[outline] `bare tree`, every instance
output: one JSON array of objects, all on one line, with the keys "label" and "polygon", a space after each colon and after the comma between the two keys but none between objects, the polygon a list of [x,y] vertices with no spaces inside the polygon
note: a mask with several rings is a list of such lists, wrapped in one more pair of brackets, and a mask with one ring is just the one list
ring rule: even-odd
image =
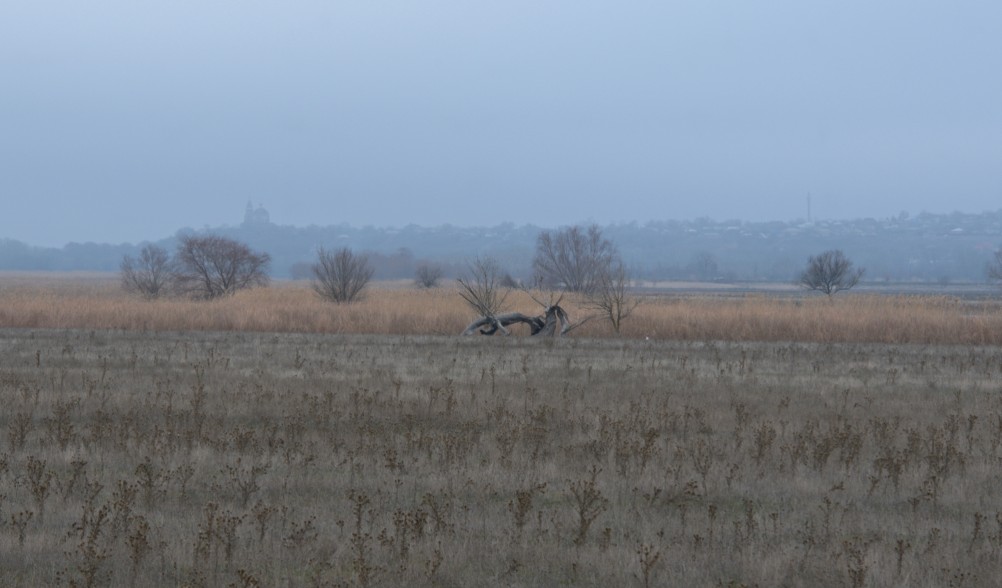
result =
[{"label": "bare tree", "polygon": [[321,247],[318,251],[318,261],[311,267],[314,276],[313,287],[317,294],[326,299],[339,303],[350,303],[360,299],[363,291],[373,276],[374,270],[369,264],[367,256],[354,254],[349,248],[342,248],[334,252],[326,250]]},{"label": "bare tree", "polygon": [[122,285],[125,290],[132,293],[136,293],[147,299],[155,299],[169,293],[172,287],[175,276],[174,265],[166,249],[149,243],[140,252],[137,259],[125,254],[120,266]]},{"label": "bare tree", "polygon": [[537,240],[536,255],[533,262],[533,268],[539,282],[546,287],[557,288],[573,292],[592,293],[599,285],[601,278],[618,258],[618,252],[612,242],[604,238],[600,228],[594,224],[585,229],[575,225],[552,234],[548,231],[541,232]]},{"label": "bare tree", "polygon": [[267,285],[269,281],[267,270],[270,259],[269,254],[252,251],[246,244],[224,237],[210,236],[187,236],[182,238],[176,253],[177,281],[180,290],[195,297],[209,299],[231,294],[241,289]]},{"label": "bare tree", "polygon": [[420,288],[433,288],[437,286],[439,281],[442,277],[443,271],[440,265],[429,263],[422,263],[417,266],[415,274],[415,284]]},{"label": "bare tree", "polygon": [[798,283],[803,287],[809,290],[822,292],[830,298],[837,292],[850,289],[857,285],[864,272],[863,268],[853,270],[853,262],[847,258],[841,250],[828,250],[816,256],[809,257],[807,268],[799,276]]},{"label": "bare tree", "polygon": [[591,304],[597,309],[609,320],[614,330],[618,335],[623,320],[629,317],[638,305],[639,301],[629,295],[628,288],[630,280],[625,267],[622,261],[616,261],[611,268],[600,277],[597,287],[590,297]]},{"label": "bare tree", "polygon": [[1002,249],[994,251],[993,258],[987,265],[985,269],[988,279],[992,281],[1002,281]]},{"label": "bare tree", "polygon": [[719,267],[715,257],[709,252],[703,251],[695,254],[687,267],[688,272],[700,280],[710,280],[716,277],[719,272]]},{"label": "bare tree", "polygon": [[505,276],[497,260],[491,257],[482,257],[470,263],[466,271],[457,280],[460,290],[460,295],[476,312],[484,317],[493,317],[503,310],[507,298],[511,292],[512,288],[504,284]]}]

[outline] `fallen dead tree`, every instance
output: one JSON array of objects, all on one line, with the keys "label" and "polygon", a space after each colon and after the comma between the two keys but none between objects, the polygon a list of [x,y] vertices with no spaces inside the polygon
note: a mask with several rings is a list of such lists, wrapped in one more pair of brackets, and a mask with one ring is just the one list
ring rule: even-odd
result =
[{"label": "fallen dead tree", "polygon": [[544,303],[537,298],[526,288],[520,288],[536,302],[543,307],[543,314],[536,316],[531,316],[518,312],[501,312],[509,295],[515,287],[511,278],[503,274],[498,263],[493,258],[479,258],[469,265],[466,274],[458,278],[459,294],[480,316],[466,327],[461,335],[471,335],[475,334],[492,335],[499,333],[505,336],[511,335],[509,327],[518,324],[525,324],[529,326],[531,336],[543,336],[560,337],[594,317],[589,317],[577,323],[571,323],[568,314],[560,305],[563,294],[555,302],[551,293],[549,303]]},{"label": "fallen dead tree", "polygon": [[517,312],[485,315],[471,322],[461,334],[465,336],[474,334],[491,335],[499,333],[505,336],[511,335],[508,327],[518,324],[525,324],[529,326],[531,336],[558,337],[566,334],[594,317],[588,317],[577,323],[572,323],[567,313],[559,304],[563,296],[554,303],[545,305],[533,296],[534,300],[545,308],[543,314],[536,316],[530,316]]},{"label": "fallen dead tree", "polygon": [[564,333],[564,327],[567,323],[565,311],[558,306],[539,316],[529,316],[516,312],[507,313],[494,316],[484,316],[474,321],[463,331],[462,335],[471,335],[477,333],[484,335],[493,335],[499,332],[503,335],[510,335],[509,326],[520,323],[529,325],[531,336],[539,335],[552,336]]}]

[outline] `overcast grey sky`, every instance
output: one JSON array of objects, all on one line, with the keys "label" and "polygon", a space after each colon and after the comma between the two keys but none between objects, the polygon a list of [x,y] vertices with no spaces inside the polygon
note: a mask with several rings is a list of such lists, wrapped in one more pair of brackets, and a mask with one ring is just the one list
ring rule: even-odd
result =
[{"label": "overcast grey sky", "polygon": [[75,241],[133,242],[167,236],[181,227],[240,223],[248,199],[264,205],[278,224],[491,225],[506,221],[544,225],[699,217],[789,220],[806,215],[806,195],[812,193],[816,218],[886,217],[901,211],[974,212],[1002,209],[1002,3],[992,0],[688,1],[488,0],[293,0],[3,0],[0,11],[0,236],[46,246]]}]

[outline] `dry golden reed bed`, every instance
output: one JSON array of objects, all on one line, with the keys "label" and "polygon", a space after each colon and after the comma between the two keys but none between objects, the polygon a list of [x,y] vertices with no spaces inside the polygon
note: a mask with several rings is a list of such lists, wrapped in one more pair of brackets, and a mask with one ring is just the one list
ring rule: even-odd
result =
[{"label": "dry golden reed bed", "polygon": [[[115,277],[107,275],[0,275],[0,328],[85,328],[166,331],[244,331],[412,335],[459,333],[474,317],[451,286],[430,290],[376,284],[359,304],[337,305],[320,300],[305,283],[278,283],[270,287],[241,292],[232,297],[209,302],[180,299],[145,301],[122,292]],[[677,340],[849,342],[957,344],[1002,345],[1002,309],[994,302],[970,303],[952,297],[861,295],[848,293],[829,301],[825,296],[785,297],[754,295],[743,297],[687,296],[645,296],[634,314],[623,323],[623,337]],[[604,337],[615,335],[606,322],[596,318],[575,331],[575,336]],[[522,292],[510,297],[509,308],[529,314],[537,313],[540,307]],[[563,303],[575,321],[594,313],[581,300],[568,299]]]}]

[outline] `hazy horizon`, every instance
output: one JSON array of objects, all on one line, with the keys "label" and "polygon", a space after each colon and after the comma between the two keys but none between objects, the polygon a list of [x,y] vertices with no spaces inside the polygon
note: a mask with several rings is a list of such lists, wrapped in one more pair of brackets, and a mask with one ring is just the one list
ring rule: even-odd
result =
[{"label": "hazy horizon", "polygon": [[143,5],[125,1],[13,0],[0,8],[0,204],[0,236],[46,247],[73,242],[133,243],[167,237],[180,228],[240,224],[247,200],[263,205],[280,225],[491,226],[505,222],[544,226],[697,218],[787,221],[806,217],[808,193],[815,219],[887,218],[901,212],[974,213],[1002,209],[1002,41],[996,30],[1002,6],[988,2],[848,2],[807,5],[790,0],[760,3],[594,2],[421,3],[180,1]]},{"label": "hazy horizon", "polygon": [[[535,226],[541,229],[561,228],[566,226],[596,223],[603,227],[621,226],[636,223],[640,225],[650,222],[696,222],[706,219],[714,223],[725,223],[735,221],[746,223],[764,223],[777,222],[794,224],[807,221],[805,203],[804,214],[786,219],[766,218],[758,219],[716,218],[704,216],[688,218],[677,218],[641,219],[601,222],[590,219],[584,219],[576,223],[557,223],[551,224],[529,221],[522,222],[510,221],[459,224],[455,223],[418,223],[396,224],[351,223],[345,221],[328,223],[319,221],[302,224],[287,223],[273,217],[270,210],[259,203],[253,203],[255,211],[262,208],[270,215],[269,223],[280,227],[307,228],[313,226],[323,228],[347,225],[354,229],[364,229],[370,227],[379,230],[403,229],[410,225],[425,228],[439,228],[449,226],[461,229],[489,229],[510,223],[516,226]],[[238,214],[217,223],[207,223],[189,224],[172,228],[160,234],[144,236],[135,240],[115,241],[96,239],[58,240],[47,243],[32,242],[0,234],[0,240],[13,239],[33,247],[60,248],[72,243],[93,243],[113,245],[138,245],[145,242],[155,242],[170,238],[181,232],[188,230],[203,231],[217,229],[232,229],[243,225],[247,202]],[[830,221],[863,221],[871,219],[882,220],[898,219],[903,212],[908,219],[927,213],[945,216],[954,213],[975,215],[1002,211],[1001,207],[996,209],[973,212],[955,210],[948,213],[936,213],[927,210],[917,211],[903,211],[885,216],[821,218],[812,213],[811,222],[817,226]]]}]

